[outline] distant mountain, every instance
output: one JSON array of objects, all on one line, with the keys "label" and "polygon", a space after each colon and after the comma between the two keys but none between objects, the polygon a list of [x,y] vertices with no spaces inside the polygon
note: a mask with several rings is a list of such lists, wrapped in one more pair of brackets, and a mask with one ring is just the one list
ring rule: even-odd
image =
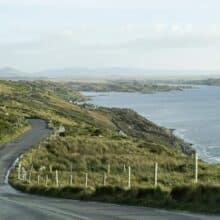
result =
[{"label": "distant mountain", "polygon": [[190,78],[188,79],[195,78],[207,78],[207,76],[211,76],[213,78],[220,75],[220,71],[216,71],[194,70],[158,70],[154,69],[154,70],[149,69],[137,68],[123,68],[119,67],[101,68],[89,68],[73,67],[68,68],[58,69],[52,69],[37,73],[36,75],[45,77],[63,79],[125,79],[123,78],[130,79],[144,79],[142,78],[151,79],[167,79]]},{"label": "distant mountain", "polygon": [[141,76],[145,76],[143,75],[149,72],[143,69],[133,68],[95,68],[94,68],[72,67],[60,69],[51,69],[39,72],[31,73],[23,72],[19,70],[13,68],[7,67],[3,67],[5,68],[0,68],[0,78],[9,79],[63,79],[105,79],[103,78],[111,79],[115,79],[115,78],[137,76],[135,77]]},{"label": "distant mountain", "polygon": [[137,68],[116,68],[118,67],[112,68],[89,68],[73,67],[69,67],[71,68],[56,69],[52,69],[44,71],[37,73],[38,76],[50,77],[55,78],[66,78],[70,79],[89,78],[112,78],[129,77],[133,75],[138,76],[144,76],[147,72],[146,70]]},{"label": "distant mountain", "polygon": [[27,76],[27,73],[20,71],[14,68],[8,67],[2,67],[4,68],[0,68],[0,78],[7,79],[14,79],[21,78]]},{"label": "distant mountain", "polygon": [[17,80],[21,79],[28,80],[49,80],[47,79],[56,80],[101,80],[105,79],[109,80],[122,79],[149,79],[153,80],[164,79],[168,80],[169,79],[173,80],[176,79],[189,79],[187,80],[196,79],[207,79],[207,76],[211,78],[215,78],[220,77],[220,71],[210,71],[192,70],[194,71],[186,70],[154,70],[139,68],[123,68],[119,67],[101,68],[92,68],[74,67],[55,69],[51,69],[39,72],[25,72],[9,67],[0,68],[0,79],[4,79]]}]

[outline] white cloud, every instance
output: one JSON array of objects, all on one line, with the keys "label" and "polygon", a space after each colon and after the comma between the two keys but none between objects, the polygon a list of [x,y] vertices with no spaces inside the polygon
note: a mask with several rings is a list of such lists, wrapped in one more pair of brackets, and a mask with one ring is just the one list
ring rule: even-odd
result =
[{"label": "white cloud", "polygon": [[[148,58],[156,53],[166,60],[166,51],[173,51],[177,54],[184,50],[186,54],[192,50],[204,51],[204,55],[211,47],[220,49],[220,16],[218,10],[220,6],[220,1],[214,0],[209,1],[205,0],[135,0],[35,0],[0,0],[1,15],[0,26],[1,24],[0,37],[0,55],[2,58],[0,64],[11,62],[12,58],[15,62],[21,62],[24,58],[21,54],[27,58],[29,53],[31,58],[35,53],[36,55],[30,64],[36,62],[38,56],[42,55],[44,63],[54,63],[49,59],[56,55],[59,59],[63,60],[62,56],[65,57],[65,64],[73,62],[73,58],[80,63],[91,63],[100,59],[107,64],[112,59],[129,65],[133,62],[139,65],[140,54],[148,53]],[[172,53],[173,59],[176,63],[179,58]],[[107,58],[100,58],[104,54],[113,54]],[[10,54],[8,56],[7,61],[5,54]],[[81,57],[76,55],[81,53]],[[120,56],[117,54],[123,54],[124,56]],[[156,57],[154,61],[156,64]]]},{"label": "white cloud", "polygon": [[197,8],[197,9],[201,8],[205,9],[209,8],[213,6],[219,6],[219,0],[206,1],[208,0],[187,0],[183,1],[179,0],[138,0],[137,1],[131,0],[61,0],[63,1],[57,0],[0,0],[0,5],[4,5],[11,6],[15,5],[26,6],[48,6],[67,7],[90,8],[110,8],[133,9],[171,9],[178,8],[182,9],[191,8]]},{"label": "white cloud", "polygon": [[157,23],[159,24],[155,24],[154,27],[155,32],[160,34],[161,33],[167,32],[167,31],[169,27],[169,25],[164,23]]},{"label": "white cloud", "polygon": [[180,34],[182,35],[187,34],[193,32],[193,25],[191,24],[183,24],[181,25],[177,24],[173,24],[175,25],[171,25],[171,31],[175,34]]},{"label": "white cloud", "polygon": [[[104,31],[100,26],[100,28],[88,26],[85,25],[73,28],[56,29],[49,33],[42,33],[38,38],[17,42],[4,44],[0,42],[0,47],[5,49],[7,48],[12,51],[21,51],[25,50],[26,54],[29,51],[59,51],[66,52],[70,50],[82,50],[87,51],[96,50],[100,51],[109,50],[122,50],[127,49],[131,51],[134,50],[155,50],[169,48],[203,48],[216,46],[220,46],[220,30],[219,26],[215,25],[215,31],[213,31],[213,25],[195,29],[193,25],[188,23],[184,24],[162,24],[157,24],[150,25],[138,24],[128,24],[121,27],[119,26],[114,30],[115,35],[115,40],[112,39],[111,35],[113,30],[110,30],[105,34],[110,36],[107,40],[107,38],[102,39],[101,35]],[[97,35],[100,35],[98,39]]]}]

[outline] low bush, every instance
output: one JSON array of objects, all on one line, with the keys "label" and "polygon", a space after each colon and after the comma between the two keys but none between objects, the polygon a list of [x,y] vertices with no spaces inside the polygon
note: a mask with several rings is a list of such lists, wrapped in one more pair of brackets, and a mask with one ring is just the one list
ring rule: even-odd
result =
[{"label": "low bush", "polygon": [[220,201],[220,188],[219,186],[199,185],[189,185],[187,186],[178,186],[173,188],[170,194],[173,201],[174,201],[181,207],[185,207],[186,209],[198,211],[202,211],[215,213],[219,213],[220,211],[219,203]]}]

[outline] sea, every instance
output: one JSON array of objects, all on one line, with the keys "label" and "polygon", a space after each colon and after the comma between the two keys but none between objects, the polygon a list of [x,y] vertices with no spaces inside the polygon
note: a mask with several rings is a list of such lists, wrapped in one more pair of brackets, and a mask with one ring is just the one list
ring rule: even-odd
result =
[{"label": "sea", "polygon": [[220,163],[220,87],[210,86],[198,86],[180,91],[162,92],[149,94],[122,92],[83,92],[81,93],[92,98],[87,103],[93,104],[99,106],[126,108],[131,108],[143,116],[160,126],[172,129],[174,129],[174,134],[188,142],[192,143],[194,148],[196,149],[201,159],[208,162],[216,163]]}]

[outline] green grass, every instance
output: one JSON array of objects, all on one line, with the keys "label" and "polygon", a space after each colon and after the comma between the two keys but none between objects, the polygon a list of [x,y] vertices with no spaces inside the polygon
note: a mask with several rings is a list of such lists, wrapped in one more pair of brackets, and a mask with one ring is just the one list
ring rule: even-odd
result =
[{"label": "green grass", "polygon": [[8,142],[18,137],[26,132],[31,128],[30,125],[25,125],[27,126],[23,126],[19,128],[15,128],[17,129],[10,132],[12,133],[8,133],[6,129],[7,135],[6,133],[3,137],[3,133],[1,136],[2,136],[0,140],[0,144],[3,144]]},{"label": "green grass", "polygon": [[52,197],[61,197],[67,199],[73,199],[89,201],[95,201],[121,204],[150,207],[166,209],[171,209],[186,210],[194,212],[205,213],[220,214],[219,200],[220,201],[220,186],[200,185],[190,185],[175,187],[171,191],[164,189],[160,187],[155,188],[151,187],[144,188],[138,187],[134,187],[130,189],[126,189],[121,187],[115,186],[116,187],[108,186],[99,186],[94,189],[90,188],[85,189],[85,187],[79,186],[68,186],[54,187],[56,186],[47,187],[43,185],[22,184],[13,182],[12,185],[18,189],[24,191],[28,193]]},{"label": "green grass", "polygon": [[[194,164],[193,151],[190,146],[174,136],[170,130],[160,127],[140,116],[132,110],[112,108],[95,108],[91,106],[80,106],[70,103],[69,100],[82,100],[81,95],[67,88],[66,92],[64,84],[38,81],[30,82],[11,82],[1,81],[0,85],[2,89],[0,94],[1,104],[4,110],[9,112],[11,117],[6,117],[5,112],[0,114],[4,117],[0,130],[3,138],[8,132],[12,136],[15,126],[22,128],[25,124],[24,117],[40,117],[47,121],[52,129],[56,129],[61,123],[66,127],[65,137],[50,137],[24,154],[21,160],[22,169],[27,170],[27,179],[23,181],[17,179],[17,166],[12,171],[9,179],[11,184],[21,190],[31,193],[75,199],[74,198],[136,205],[190,210],[210,212],[215,213],[219,212],[218,204],[220,175],[220,166],[199,161],[199,185],[194,185]],[[154,162],[158,162],[158,188],[154,189]],[[131,182],[132,188],[128,190],[128,166],[131,166]],[[56,186],[55,175],[57,169],[59,177],[59,187]],[[85,173],[88,173],[88,188],[85,190]],[[106,186],[103,186],[103,176],[107,173]],[[73,186],[70,185],[70,175],[73,175]],[[118,131],[122,131],[127,135],[121,136]],[[111,167],[110,173],[107,172],[109,163]],[[47,187],[45,181],[48,176]],[[193,200],[194,195],[197,199]]]},{"label": "green grass", "polygon": [[10,140],[15,138],[26,131],[30,128],[28,124],[26,122],[25,118],[21,116],[19,111],[17,112],[14,110],[12,106],[16,105],[18,103],[12,103],[14,102],[9,103],[12,105],[10,107],[0,98],[2,101],[0,105],[0,144],[4,143]]}]

